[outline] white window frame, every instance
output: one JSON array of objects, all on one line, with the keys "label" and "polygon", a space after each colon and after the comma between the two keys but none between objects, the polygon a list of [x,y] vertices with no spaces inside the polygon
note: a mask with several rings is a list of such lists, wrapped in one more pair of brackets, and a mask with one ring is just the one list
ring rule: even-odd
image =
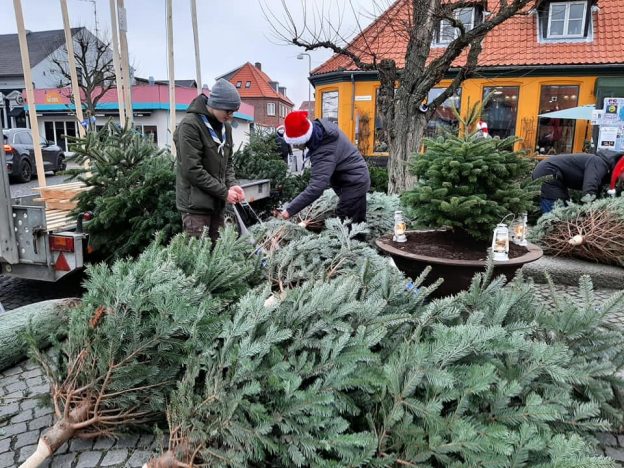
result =
[{"label": "white window frame", "polygon": [[[437,45],[447,45],[459,36],[459,29],[451,25],[451,23],[446,20],[441,20],[439,24],[439,28],[437,32],[437,37],[434,38],[434,43]],[[465,8],[460,8],[455,10],[454,13],[455,18],[457,19],[462,11],[471,10],[471,21],[468,28],[466,28],[467,32],[475,27],[476,19],[476,7],[467,7]],[[448,33],[452,33],[452,39],[445,39],[451,34],[444,34],[444,29],[451,29]],[[468,26],[468,25],[464,24],[464,26]]]},{"label": "white window frame", "polygon": [[274,102],[267,102],[267,116],[275,116],[276,114],[276,106]]},{"label": "white window frame", "polygon": [[[549,8],[547,34],[547,39],[577,38],[582,38],[586,36],[584,32],[586,27],[587,11],[588,4],[587,0],[574,0],[576,1],[560,2],[550,2]],[[552,11],[554,5],[560,6],[565,4],[564,31],[562,35],[551,34],[552,18]],[[568,34],[569,26],[569,16],[572,5],[583,5],[583,11],[581,27],[581,32],[578,34]]]}]

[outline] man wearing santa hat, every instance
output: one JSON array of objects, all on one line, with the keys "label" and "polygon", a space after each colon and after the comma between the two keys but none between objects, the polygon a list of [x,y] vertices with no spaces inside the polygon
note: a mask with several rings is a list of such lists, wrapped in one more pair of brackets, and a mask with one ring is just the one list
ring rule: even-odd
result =
[{"label": "man wearing santa hat", "polygon": [[569,189],[582,191],[583,196],[597,197],[603,187],[609,183],[609,194],[615,195],[616,186],[624,168],[624,161],[623,154],[608,150],[598,150],[596,154],[579,153],[573,154],[563,154],[551,156],[539,163],[535,168],[532,175],[532,179],[546,178],[541,188],[541,197],[540,201],[542,212],[546,213],[552,210],[555,202],[559,200],[570,200]]},{"label": "man wearing santa hat", "polygon": [[340,219],[349,219],[354,223],[366,222],[366,195],[370,187],[370,177],[367,165],[362,155],[335,123],[325,119],[309,121],[307,111],[294,111],[287,115],[284,122],[284,138],[287,143],[302,148],[307,148],[312,170],[311,179],[306,189],[295,198],[279,216],[284,219],[290,218],[319,198],[326,189],[330,187],[335,191],[339,198],[336,214]]}]

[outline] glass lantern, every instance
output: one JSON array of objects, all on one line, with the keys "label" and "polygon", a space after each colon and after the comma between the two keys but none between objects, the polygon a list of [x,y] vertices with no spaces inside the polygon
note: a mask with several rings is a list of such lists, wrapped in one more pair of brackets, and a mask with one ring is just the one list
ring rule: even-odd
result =
[{"label": "glass lantern", "polygon": [[516,219],[512,226],[512,240],[514,244],[522,246],[527,246],[528,244],[526,237],[527,233],[527,213],[522,213],[519,218]]},{"label": "glass lantern", "polygon": [[492,242],[492,246],[493,258],[494,261],[508,261],[509,259],[508,255],[509,251],[509,231],[507,225],[503,223],[497,225],[494,231]]},{"label": "glass lantern", "polygon": [[395,211],[394,216],[394,230],[393,241],[395,242],[404,243],[408,241],[405,234],[406,230],[406,226],[405,222],[403,218],[402,211]]}]

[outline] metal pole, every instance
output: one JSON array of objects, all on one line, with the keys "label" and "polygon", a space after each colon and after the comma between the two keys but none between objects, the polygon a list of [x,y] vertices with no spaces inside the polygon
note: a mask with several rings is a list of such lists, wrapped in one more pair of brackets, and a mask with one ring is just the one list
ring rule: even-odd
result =
[{"label": "metal pole", "polygon": [[21,0],[13,0],[18,31],[18,35],[21,57],[28,102],[30,124],[32,133],[35,157],[39,187],[46,187],[45,173],[41,148],[41,141],[36,111],[36,107],[30,62],[29,53],[22,9]]},{"label": "metal pole", "polygon": [[123,79],[121,69],[119,49],[119,40],[118,36],[119,32],[117,18],[117,11],[116,9],[115,0],[110,0],[110,11],[112,35],[113,55],[113,61],[116,78],[116,89],[118,102],[120,125],[124,128],[126,123],[124,91]]},{"label": "metal pole", "polygon": [[194,38],[195,54],[196,74],[196,78],[198,90],[198,95],[202,93],[201,64],[200,59],[199,36],[198,32],[196,0],[191,0],[191,15],[193,31]]},{"label": "metal pole", "polygon": [[171,147],[171,151],[175,156],[175,146],[173,143],[173,136],[176,126],[176,110],[175,87],[174,58],[173,39],[172,8],[172,0],[167,0],[166,6],[167,10],[167,27],[168,49],[168,60],[169,96],[170,118],[170,129],[172,142]]},{"label": "metal pole", "polygon": [[65,36],[68,59],[68,65],[70,69],[71,84],[76,114],[79,123],[78,128],[80,136],[84,138],[86,131],[82,124],[84,119],[82,109],[80,91],[75,61],[73,42],[73,38],[71,31],[69,18],[66,0],[60,0],[63,19]]}]

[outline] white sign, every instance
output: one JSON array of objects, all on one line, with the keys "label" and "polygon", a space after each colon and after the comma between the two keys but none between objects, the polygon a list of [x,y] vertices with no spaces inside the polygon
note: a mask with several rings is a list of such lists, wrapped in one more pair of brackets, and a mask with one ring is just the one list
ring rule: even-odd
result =
[{"label": "white sign", "polygon": [[123,8],[119,8],[118,11],[118,25],[120,32],[126,32],[126,34],[128,30],[127,23],[127,16],[125,7]]},{"label": "white sign", "polygon": [[364,96],[355,96],[355,101],[372,101],[372,96],[368,95]]},{"label": "white sign", "polygon": [[600,129],[598,143],[598,149],[608,149],[615,150],[618,133],[618,127],[609,127],[601,126]]}]

